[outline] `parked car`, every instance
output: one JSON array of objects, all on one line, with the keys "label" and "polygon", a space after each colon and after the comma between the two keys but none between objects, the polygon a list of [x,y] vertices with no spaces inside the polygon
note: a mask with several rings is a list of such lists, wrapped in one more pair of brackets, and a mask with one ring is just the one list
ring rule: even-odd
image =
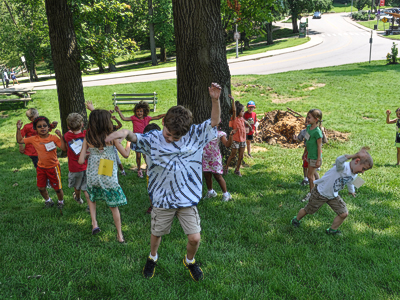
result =
[{"label": "parked car", "polygon": [[321,12],[315,12],[313,16],[313,19],[321,19],[321,14],[322,16]]}]

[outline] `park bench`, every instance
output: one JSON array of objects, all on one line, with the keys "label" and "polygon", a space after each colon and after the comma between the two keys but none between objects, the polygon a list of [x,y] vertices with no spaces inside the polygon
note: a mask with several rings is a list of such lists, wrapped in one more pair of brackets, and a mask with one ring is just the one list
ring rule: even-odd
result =
[{"label": "park bench", "polygon": [[154,93],[136,94],[120,94],[114,93],[113,96],[113,105],[115,106],[123,104],[137,104],[141,101],[146,102],[149,104],[153,104],[153,110],[155,113],[156,109],[156,105],[158,101],[157,98],[157,94],[155,91]]},{"label": "park bench", "polygon": [[37,92],[33,91],[33,87],[25,88],[21,88],[17,87],[15,88],[11,88],[0,90],[0,95],[9,96],[15,96],[18,98],[11,98],[0,99],[0,103],[13,102],[23,102],[25,107],[27,106],[27,102],[31,101],[31,95],[36,93]]}]

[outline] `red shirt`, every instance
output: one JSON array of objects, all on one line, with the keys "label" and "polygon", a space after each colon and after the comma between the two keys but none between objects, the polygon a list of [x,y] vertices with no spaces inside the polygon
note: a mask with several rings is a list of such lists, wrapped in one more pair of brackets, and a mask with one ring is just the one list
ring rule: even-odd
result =
[{"label": "red shirt", "polygon": [[[33,124],[32,122],[28,124],[27,124],[22,128],[21,133],[22,138],[26,138],[37,135],[37,133],[33,128]],[[38,154],[33,145],[31,144],[27,144],[25,147],[24,154],[30,156],[38,156]]]},{"label": "red shirt", "polygon": [[244,114],[244,119],[246,120],[250,120],[248,119],[252,118],[254,123],[250,126],[252,127],[248,134],[246,135],[253,135],[254,133],[255,128],[255,124],[257,121],[256,113],[254,112],[250,113],[246,111]]},{"label": "red shirt", "polygon": [[86,130],[75,135],[72,131],[68,131],[68,132],[64,134],[64,139],[67,144],[68,168],[69,167],[69,172],[78,172],[85,171],[87,168],[87,160],[85,160],[85,163],[81,165],[78,162],[78,158],[79,160],[80,153],[77,154],[72,150],[71,145],[73,144],[73,140],[75,141],[80,140],[83,144],[83,141],[86,135]]},{"label": "red shirt", "polygon": [[152,118],[153,117],[147,116],[142,119],[140,119],[134,115],[130,117],[130,118],[133,124],[133,132],[136,133],[143,133],[144,129],[149,123]]}]

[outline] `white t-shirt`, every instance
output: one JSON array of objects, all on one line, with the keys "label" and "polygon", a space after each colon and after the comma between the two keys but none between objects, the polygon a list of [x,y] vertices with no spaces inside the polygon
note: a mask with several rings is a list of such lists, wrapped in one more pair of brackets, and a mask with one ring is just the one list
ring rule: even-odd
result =
[{"label": "white t-shirt", "polygon": [[351,172],[350,166],[350,162],[346,162],[347,160],[344,154],[336,159],[336,164],[329,170],[325,173],[323,177],[319,179],[314,181],[314,184],[318,185],[317,188],[319,193],[323,196],[329,199],[332,199],[338,196],[338,192],[343,189],[346,184],[350,193],[354,193],[355,191],[354,185],[352,183],[358,175]]},{"label": "white t-shirt", "polygon": [[8,75],[6,71],[4,71],[4,79],[6,80],[10,79],[8,77]]},{"label": "white t-shirt", "polygon": [[169,209],[196,206],[202,197],[202,156],[204,146],[217,137],[217,127],[211,127],[211,121],[210,119],[198,125],[192,125],[188,133],[177,142],[167,143],[161,132],[154,130],[144,134],[140,134],[136,133],[137,138],[137,142],[132,144],[132,150],[144,153],[148,164],[148,174],[149,178],[148,191],[151,200],[154,207]]}]

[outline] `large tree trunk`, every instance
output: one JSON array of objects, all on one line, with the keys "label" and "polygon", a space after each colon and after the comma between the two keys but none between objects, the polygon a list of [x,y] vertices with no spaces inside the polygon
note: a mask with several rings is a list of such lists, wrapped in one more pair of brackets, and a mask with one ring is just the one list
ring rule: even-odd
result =
[{"label": "large tree trunk", "polygon": [[76,112],[83,116],[85,125],[87,122],[87,118],[86,109],[84,103],[84,95],[79,60],[80,56],[76,39],[73,23],[72,13],[68,5],[68,0],[45,0],[46,12],[48,21],[51,50],[56,79],[59,106],[62,129],[64,133],[68,131],[66,120],[69,113]]},{"label": "large tree trunk", "polygon": [[[151,22],[150,24],[149,22],[150,40],[150,46],[152,62],[152,65],[155,66],[158,64],[157,59],[155,42],[154,25],[155,24]],[[153,13],[153,7],[152,0],[148,0],[148,12],[150,17],[152,17]]]},{"label": "large tree trunk", "polygon": [[267,44],[270,45],[268,44],[273,44],[272,26],[272,22],[268,22],[270,23],[266,23],[265,27],[267,34]]},{"label": "large tree trunk", "polygon": [[178,90],[177,95],[178,104],[187,107],[192,111],[194,118],[194,123],[200,123],[211,117],[211,100],[209,95],[208,88],[212,82],[218,82],[222,87],[220,99],[221,105],[221,114],[223,125],[223,130],[228,132],[228,124],[230,117],[229,111],[231,106],[228,96],[230,92],[230,73],[226,57],[226,50],[224,42],[224,34],[221,21],[220,8],[221,2],[218,0],[172,0],[173,8],[177,63],[177,86]]},{"label": "large tree trunk", "polygon": [[116,66],[114,65],[116,64],[111,64],[110,62],[109,67],[109,72],[116,72],[117,70]]},{"label": "large tree trunk", "polygon": [[161,62],[165,62],[167,61],[166,50],[164,46],[161,46],[160,51],[160,60]]},{"label": "large tree trunk", "polygon": [[293,33],[299,33],[298,24],[298,15],[297,13],[293,13],[292,16],[292,23]]}]

